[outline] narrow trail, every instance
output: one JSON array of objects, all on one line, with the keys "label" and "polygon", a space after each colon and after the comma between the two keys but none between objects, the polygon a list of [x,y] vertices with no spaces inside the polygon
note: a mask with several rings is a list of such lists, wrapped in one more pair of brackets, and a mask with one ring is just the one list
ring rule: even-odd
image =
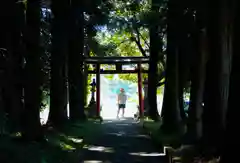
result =
[{"label": "narrow trail", "polygon": [[103,129],[103,134],[97,139],[93,142],[88,145],[90,146],[85,147],[81,153],[80,160],[81,163],[164,163],[165,157],[161,155],[160,147],[158,148],[154,145],[148,136],[141,133],[141,129],[140,125],[130,118],[115,120],[105,120],[102,125]]}]

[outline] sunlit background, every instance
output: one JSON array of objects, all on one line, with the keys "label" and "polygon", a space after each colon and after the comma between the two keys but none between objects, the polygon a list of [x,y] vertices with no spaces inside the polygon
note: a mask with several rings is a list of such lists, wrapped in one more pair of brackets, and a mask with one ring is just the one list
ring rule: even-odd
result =
[{"label": "sunlit background", "polygon": [[[117,100],[117,95],[119,92],[120,88],[124,88],[126,94],[128,98],[126,105],[125,113],[125,117],[133,117],[134,115],[137,111],[137,107],[139,103],[138,91],[138,87],[137,83],[135,83],[125,80],[120,79],[118,75],[114,75],[114,76],[113,80],[110,80],[103,75],[101,75],[101,86],[100,90],[101,94],[101,104],[102,108],[101,115],[104,119],[109,119],[116,118],[117,110],[118,108],[116,98]],[[162,101],[160,95],[159,94],[158,101],[158,105],[159,111],[162,105]],[[121,111],[120,114],[121,116]]]},{"label": "sunlit background", "polygon": [[[107,75],[101,75],[100,80],[101,84],[100,85],[100,97],[102,109],[101,112],[101,116],[105,119],[115,119],[117,115],[117,108],[118,108],[116,99],[120,88],[124,88],[127,96],[128,96],[128,99],[126,105],[125,113],[125,117],[133,117],[134,115],[137,111],[137,107],[139,103],[138,90],[138,86],[136,82],[132,82],[128,80],[126,80],[120,79],[118,74],[115,74],[113,78],[111,79],[107,78]],[[43,122],[44,124],[47,120],[49,111],[49,105],[47,105],[46,109],[44,109],[40,114],[42,124]],[[163,88],[162,91],[159,91],[157,97],[158,111],[161,112],[162,103],[163,95],[162,97],[163,92]],[[88,97],[88,104],[91,98],[91,94],[89,94]],[[92,79],[95,78],[93,75]],[[95,95],[95,100],[96,98],[96,93]],[[121,111],[120,114],[121,116]]]}]

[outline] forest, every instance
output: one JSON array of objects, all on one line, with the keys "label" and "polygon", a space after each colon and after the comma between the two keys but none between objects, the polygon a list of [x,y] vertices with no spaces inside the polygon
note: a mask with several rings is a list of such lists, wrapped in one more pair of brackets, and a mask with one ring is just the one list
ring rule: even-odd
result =
[{"label": "forest", "polygon": [[[76,0],[2,0],[0,4],[0,16],[1,20],[0,33],[0,150],[0,160],[8,163],[13,153],[23,150],[31,151],[33,142],[38,144],[44,149],[49,147],[47,139],[70,131],[65,131],[70,125],[77,124],[87,127],[86,122],[90,119],[86,114],[88,108],[86,98],[90,91],[91,75],[87,73],[94,68],[84,64],[84,59],[88,57],[127,56],[140,56],[149,57],[148,74],[143,74],[144,78],[148,78],[148,118],[157,123],[157,137],[175,137],[168,143],[176,152],[187,146],[197,156],[208,159],[219,158],[219,162],[224,163],[235,162],[238,150],[232,150],[238,147],[239,137],[237,133],[238,123],[238,102],[240,75],[238,71],[240,64],[238,37],[239,5],[236,0],[222,0],[218,1],[196,0]],[[40,119],[40,111],[46,108],[46,98],[50,98],[50,106],[47,124],[42,125]],[[162,111],[160,116],[157,110],[157,89],[164,86],[164,93]],[[190,101],[187,113],[184,109],[184,93],[190,93]],[[137,81],[136,74],[120,75],[123,80]],[[67,113],[67,107],[69,103],[69,117]],[[112,75],[107,76],[111,79]]]}]

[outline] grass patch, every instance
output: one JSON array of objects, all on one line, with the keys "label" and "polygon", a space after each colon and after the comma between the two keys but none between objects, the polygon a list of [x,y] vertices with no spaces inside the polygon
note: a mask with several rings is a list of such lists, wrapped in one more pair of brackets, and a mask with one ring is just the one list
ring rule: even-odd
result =
[{"label": "grass patch", "polygon": [[161,130],[160,131],[161,121],[157,122],[152,121],[154,120],[148,119],[144,119],[142,123],[144,128],[147,133],[149,133],[152,139],[159,144],[162,144],[164,146],[178,146],[181,141],[181,134],[176,133],[169,135],[164,134]]},{"label": "grass patch", "polygon": [[55,132],[50,132],[46,134],[46,142],[42,143],[35,142],[29,143],[24,143],[11,138],[12,137],[0,137],[0,162],[7,163],[17,162],[20,163],[67,163],[67,162],[71,163],[78,162],[79,158],[79,154],[84,145],[86,145],[92,141],[95,138],[101,134],[101,127],[100,123],[96,121],[90,120],[90,121],[78,123],[70,124],[66,125],[62,132],[53,131]]},{"label": "grass patch", "polygon": [[150,135],[154,142],[156,142],[158,144],[162,144],[162,142],[157,133],[158,133],[159,127],[161,124],[160,120],[159,122],[155,122],[152,120],[148,118],[147,118],[143,120],[142,124],[145,131]]},{"label": "grass patch", "polygon": [[[147,123],[150,122],[154,122],[154,120],[149,117],[144,117],[144,121],[142,121]],[[156,121],[156,123],[157,123],[157,122]]]}]

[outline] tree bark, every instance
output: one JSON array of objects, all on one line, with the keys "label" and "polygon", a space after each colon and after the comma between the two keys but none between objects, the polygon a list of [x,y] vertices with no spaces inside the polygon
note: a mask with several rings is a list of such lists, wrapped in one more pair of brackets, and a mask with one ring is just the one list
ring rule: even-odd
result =
[{"label": "tree bark", "polygon": [[51,69],[50,92],[50,109],[48,122],[55,126],[59,126],[60,127],[66,119],[67,117],[65,109],[67,95],[66,86],[66,59],[68,47],[68,28],[67,28],[69,16],[70,5],[68,0],[59,1],[57,0],[53,0],[52,3],[52,10],[54,17],[52,24],[52,44],[51,65]]},{"label": "tree bark", "polygon": [[[184,123],[187,117],[184,109],[184,94],[185,92],[184,91],[187,85],[187,83],[189,80],[190,72],[191,52],[192,47],[190,42],[190,35],[193,22],[192,14],[194,14],[190,11],[185,11],[187,12],[182,12],[179,16],[181,19],[181,25],[180,23],[178,27],[179,33],[179,37],[178,42],[179,46],[178,50],[179,56],[179,64],[178,71],[180,75],[179,76],[179,96],[180,114],[183,121]],[[182,11],[184,11],[185,10],[183,6],[182,7]],[[187,6],[189,6],[189,4],[184,4]],[[181,2],[184,3],[186,3],[186,1]]]},{"label": "tree bark", "polygon": [[40,88],[41,84],[41,79],[40,48],[39,44],[40,36],[40,1],[32,0],[28,0],[27,4],[26,19],[26,23],[27,27],[25,35],[26,35],[26,51],[25,80],[24,93],[25,101],[24,122],[23,137],[27,140],[40,140],[44,137],[41,129],[40,118],[40,114],[41,92]]},{"label": "tree bark", "polygon": [[83,120],[85,119],[84,108],[84,84],[83,79],[84,81],[83,68],[83,61],[84,39],[84,22],[83,7],[80,1],[74,0],[73,0],[71,4],[71,15],[69,21],[69,30],[70,34],[69,45],[69,59],[68,57],[69,64],[68,62],[69,68],[68,72],[69,78],[69,97],[70,115],[70,119],[73,120]]},{"label": "tree bark", "polygon": [[[234,162],[235,157],[234,159],[233,155],[238,155],[238,151],[233,150],[229,153],[229,149],[233,149],[239,142],[239,132],[237,131],[239,127],[239,114],[240,114],[238,106],[239,104],[239,98],[238,98],[240,87],[239,83],[240,81],[239,69],[240,67],[239,45],[238,43],[240,35],[239,30],[239,23],[240,18],[239,7],[239,2],[235,0],[225,1],[227,0],[222,0],[222,17],[223,15],[222,24],[222,31],[222,54],[221,56],[225,64],[223,62],[223,69],[222,80],[221,84],[225,87],[229,86],[228,90],[223,91],[224,96],[222,104],[226,114],[222,119],[224,126],[224,134],[223,145],[220,149],[221,154],[221,158],[220,162],[223,163]],[[226,78],[230,75],[230,79]],[[226,100],[228,103],[226,106]]]},{"label": "tree bark", "polygon": [[205,73],[206,60],[207,48],[206,29],[200,24],[202,19],[200,13],[199,15],[197,11],[196,18],[196,26],[195,28],[196,30],[193,35],[193,41],[194,53],[195,57],[194,57],[192,70],[191,79],[191,93],[189,110],[189,114],[187,126],[187,143],[194,144],[196,144],[200,139],[202,135],[202,117],[203,105],[202,107],[204,89]]},{"label": "tree bark", "polygon": [[[21,125],[20,120],[23,107],[22,98],[22,91],[23,89],[21,81],[22,75],[22,61],[23,57],[22,42],[22,38],[21,36],[25,22],[24,19],[24,9],[21,3],[15,3],[15,0],[11,0],[5,3],[5,7],[11,9],[11,12],[9,11],[5,13],[5,17],[9,20],[4,23],[3,27],[7,27],[4,29],[5,37],[1,34],[2,41],[5,41],[6,55],[4,60],[5,64],[5,70],[4,70],[6,77],[2,78],[3,82],[2,91],[4,100],[5,110],[7,112],[9,120],[9,126],[10,132],[19,131]],[[2,48],[4,48],[4,44],[3,46]]]},{"label": "tree bark", "polygon": [[[226,31],[226,29],[229,29],[229,25],[232,22],[226,22],[226,17],[230,16],[223,12],[226,6],[220,3],[224,2],[220,2],[216,1],[213,12],[211,4],[208,6],[209,14],[211,13],[208,20],[208,27],[207,29],[209,40],[210,59],[208,64],[207,71],[205,98],[204,102],[203,123],[203,144],[207,148],[211,147],[217,150],[223,139],[224,124],[226,111],[227,101],[228,87],[228,78],[226,78],[229,74],[229,61],[231,53],[231,49],[224,49],[230,44],[229,40],[227,36],[231,35],[231,31]],[[222,49],[218,47],[223,47]]]},{"label": "tree bark", "polygon": [[22,81],[23,67],[23,58],[24,48],[22,35],[23,33],[25,21],[24,6],[22,3],[15,3],[15,1],[14,0],[12,11],[13,16],[12,19],[13,23],[11,28],[11,46],[9,50],[10,54],[10,58],[9,69],[10,67],[8,84],[10,84],[8,88],[9,88],[9,92],[12,93],[11,96],[11,108],[10,114],[12,127],[13,131],[19,131],[21,127],[21,114],[23,111],[23,85]]},{"label": "tree bark", "polygon": [[163,122],[161,128],[162,131],[166,133],[171,133],[182,132],[182,122],[180,114],[179,105],[179,88],[178,59],[179,59],[178,52],[178,32],[176,28],[178,25],[178,17],[181,13],[182,11],[177,7],[180,5],[178,1],[174,0],[170,0],[168,3],[168,11],[167,18],[168,16],[167,25],[167,54],[166,71],[164,95],[163,101],[162,114]]},{"label": "tree bark", "polygon": [[[150,30],[149,28],[150,34],[150,59],[149,64],[148,83],[148,92],[147,90],[148,96],[148,105],[146,106],[149,106],[149,115],[153,120],[157,120],[159,119],[159,115],[157,107],[157,68],[158,60],[162,47],[161,41],[161,37],[159,35],[159,25],[158,23],[154,23],[150,25]],[[156,13],[157,14],[159,10],[159,7],[158,2],[153,0],[152,3],[152,11]],[[154,21],[157,22],[157,20]]]}]

